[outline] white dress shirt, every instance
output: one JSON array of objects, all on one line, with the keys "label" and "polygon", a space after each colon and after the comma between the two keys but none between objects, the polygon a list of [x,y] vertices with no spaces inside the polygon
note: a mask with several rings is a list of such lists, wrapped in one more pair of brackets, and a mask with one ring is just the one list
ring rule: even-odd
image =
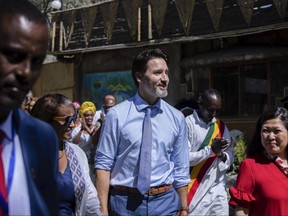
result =
[{"label": "white dress shirt", "polygon": [[0,129],[4,131],[6,135],[3,142],[2,159],[4,168],[6,185],[7,188],[9,165],[10,167],[10,161],[13,145],[15,145],[15,165],[13,173],[13,178],[11,183],[11,187],[10,191],[8,195],[9,215],[31,215],[30,204],[28,189],[26,176],[25,169],[21,147],[19,137],[15,130],[13,129],[12,124],[12,111],[4,122],[0,124]]},{"label": "white dress shirt", "polygon": [[97,111],[96,112],[94,116],[92,124],[95,125],[97,121],[101,118],[101,114],[103,113],[105,117],[105,113],[102,109]]}]

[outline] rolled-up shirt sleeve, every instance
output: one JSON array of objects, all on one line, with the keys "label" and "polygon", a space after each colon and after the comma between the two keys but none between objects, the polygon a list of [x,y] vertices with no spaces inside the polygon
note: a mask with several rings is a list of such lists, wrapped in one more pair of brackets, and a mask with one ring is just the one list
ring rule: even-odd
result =
[{"label": "rolled-up shirt sleeve", "polygon": [[195,143],[193,143],[193,136],[195,136],[194,132],[195,133],[193,125],[195,124],[192,121],[193,118],[194,117],[190,116],[185,118],[186,122],[188,131],[188,138],[189,156],[190,166],[194,166],[207,159],[213,155],[213,152],[211,146],[206,146],[202,149],[199,151],[197,151],[198,146],[195,146]]},{"label": "rolled-up shirt sleeve", "polygon": [[190,183],[189,168],[189,156],[188,151],[189,153],[188,141],[187,128],[184,117],[180,120],[179,131],[178,137],[175,143],[175,147],[171,156],[171,159],[174,163],[174,168],[173,173],[174,181],[173,186],[174,184],[174,188],[177,188],[185,186],[189,184]]},{"label": "rolled-up shirt sleeve", "polygon": [[114,164],[114,162],[117,152],[118,147],[117,135],[119,131],[118,128],[118,121],[115,110],[111,109],[107,115],[101,131],[101,135],[100,136],[98,149],[96,150],[95,161],[95,168],[98,169],[107,170],[111,170]]}]

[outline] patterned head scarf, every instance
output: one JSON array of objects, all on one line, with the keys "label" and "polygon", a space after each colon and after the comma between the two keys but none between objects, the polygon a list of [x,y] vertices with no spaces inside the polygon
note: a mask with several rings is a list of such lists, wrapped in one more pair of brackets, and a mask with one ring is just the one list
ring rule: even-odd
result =
[{"label": "patterned head scarf", "polygon": [[80,107],[80,115],[82,116],[85,112],[90,111],[94,114],[96,113],[96,106],[94,105],[95,104],[89,101],[86,101],[82,103]]}]

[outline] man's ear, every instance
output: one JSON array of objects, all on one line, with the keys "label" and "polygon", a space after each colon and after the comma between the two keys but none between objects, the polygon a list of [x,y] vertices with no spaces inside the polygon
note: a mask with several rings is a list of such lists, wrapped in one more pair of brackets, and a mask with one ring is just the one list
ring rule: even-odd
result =
[{"label": "man's ear", "polygon": [[135,75],[136,79],[138,83],[141,82],[142,76],[143,75],[139,72],[136,72]]}]

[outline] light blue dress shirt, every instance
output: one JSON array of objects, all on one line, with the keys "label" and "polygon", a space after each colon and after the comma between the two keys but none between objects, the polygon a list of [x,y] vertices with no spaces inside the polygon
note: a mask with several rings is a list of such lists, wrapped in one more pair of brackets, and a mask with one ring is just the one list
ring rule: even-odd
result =
[{"label": "light blue dress shirt", "polygon": [[[102,129],[98,147],[95,158],[95,168],[105,170],[111,171],[111,185],[118,185],[136,188],[139,168],[139,155],[141,146],[143,122],[145,115],[145,108],[149,105],[137,93],[135,96],[111,108],[108,113]],[[173,184],[175,189],[189,184],[190,180],[189,172],[188,141],[187,128],[184,115],[179,111],[164,101],[160,99],[153,107],[151,115],[152,131],[152,159],[151,164],[152,168],[151,179],[151,183],[150,187],[160,186],[166,184]]]}]

